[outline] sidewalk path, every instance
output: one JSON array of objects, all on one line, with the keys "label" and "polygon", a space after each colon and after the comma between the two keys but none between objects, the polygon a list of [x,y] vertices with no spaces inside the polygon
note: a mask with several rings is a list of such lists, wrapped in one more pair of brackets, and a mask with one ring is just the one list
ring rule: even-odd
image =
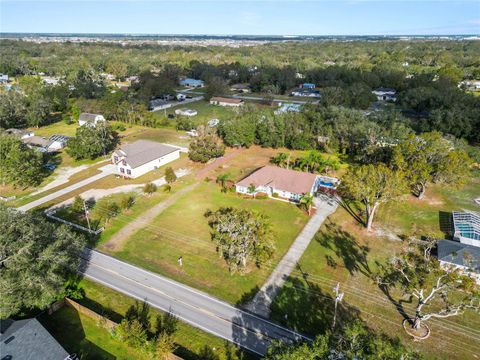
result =
[{"label": "sidewalk path", "polygon": [[336,210],[338,203],[334,198],[324,195],[315,198],[314,202],[317,209],[315,213],[300,233],[288,251],[271,274],[267,280],[249,304],[246,305],[245,308],[258,315],[268,318],[270,314],[270,306],[287,278],[293,270],[311,241],[320,228],[325,219]]},{"label": "sidewalk path", "polygon": [[176,202],[179,197],[190,191],[200,184],[197,182],[174,193],[164,201],[161,202],[143,213],[131,222],[124,226],[107,241],[101,248],[111,251],[116,251],[120,250],[126,240],[128,240],[133,234],[147,226],[153,219],[170,206]]},{"label": "sidewalk path", "polygon": [[34,208],[39,206],[59,197],[69,193],[84,186],[96,181],[100,179],[115,173],[115,166],[110,164],[98,169],[102,172],[64,188],[29,203],[18,208],[18,210],[23,211],[27,211]]}]

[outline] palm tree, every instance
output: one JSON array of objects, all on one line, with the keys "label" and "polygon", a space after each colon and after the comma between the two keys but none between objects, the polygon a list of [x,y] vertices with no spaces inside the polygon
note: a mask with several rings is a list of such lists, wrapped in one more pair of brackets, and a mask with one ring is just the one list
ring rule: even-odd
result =
[{"label": "palm tree", "polygon": [[314,195],[305,193],[301,196],[299,201],[300,207],[304,208],[307,212],[309,216],[310,216],[312,204],[313,204],[313,196]]},{"label": "palm tree", "polygon": [[276,156],[272,157],[271,162],[276,165],[280,167],[288,167],[290,155],[282,152],[280,154],[279,152]]},{"label": "palm tree", "polygon": [[252,184],[251,183],[247,189],[247,191],[248,193],[253,195],[253,197],[255,197],[256,187],[253,183]]},{"label": "palm tree", "polygon": [[221,185],[223,191],[224,190],[226,189],[226,184],[229,179],[229,175],[227,174],[219,174],[216,179],[216,183]]}]

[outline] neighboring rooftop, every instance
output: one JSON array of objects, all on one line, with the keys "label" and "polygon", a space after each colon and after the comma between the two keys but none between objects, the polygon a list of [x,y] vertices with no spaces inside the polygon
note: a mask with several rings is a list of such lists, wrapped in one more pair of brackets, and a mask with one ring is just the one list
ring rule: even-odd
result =
[{"label": "neighboring rooftop", "polygon": [[220,97],[213,97],[209,100],[212,102],[230,103],[235,104],[239,104],[243,102],[243,100],[239,99],[230,98]]},{"label": "neighboring rooftop", "polygon": [[464,267],[476,272],[480,272],[480,247],[475,246],[461,243],[457,241],[447,240],[439,240],[437,244],[437,254],[438,260],[452,264]]},{"label": "neighboring rooftop", "polygon": [[276,189],[282,190],[297,194],[310,193],[316,181],[317,175],[310,173],[291,170],[268,165],[259,169],[240,181],[236,185],[247,187],[253,184],[257,187],[262,186],[270,186]]},{"label": "neighboring rooftop", "polygon": [[64,349],[36,319],[32,318],[23,320],[15,321],[9,319],[5,320],[0,320],[0,338],[1,346],[0,351],[2,359],[23,360],[63,360],[67,358],[69,354]]},{"label": "neighboring rooftop", "polygon": [[125,156],[127,164],[132,168],[136,168],[151,161],[158,159],[175,151],[179,151],[179,148],[172,146],[164,144],[159,143],[154,141],[144,140],[139,140],[132,143],[126,144],[121,147],[114,152],[118,156]]},{"label": "neighboring rooftop", "polygon": [[22,139],[23,142],[28,145],[42,147],[46,148],[51,145],[52,142],[49,140],[45,138],[38,136],[33,136],[29,137]]},{"label": "neighboring rooftop", "polygon": [[86,113],[81,113],[79,117],[79,121],[94,122],[98,115],[104,117],[100,114]]},{"label": "neighboring rooftop", "polygon": [[383,93],[390,93],[395,94],[396,92],[396,90],[392,88],[391,88],[380,87],[373,90],[374,92]]}]

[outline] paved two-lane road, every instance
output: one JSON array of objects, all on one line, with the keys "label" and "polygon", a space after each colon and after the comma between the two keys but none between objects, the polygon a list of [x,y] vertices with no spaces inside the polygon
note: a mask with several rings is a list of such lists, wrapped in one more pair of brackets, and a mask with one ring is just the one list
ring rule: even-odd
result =
[{"label": "paved two-lane road", "polygon": [[310,340],[302,335],[257,316],[239,309],[229,304],[204,293],[164,277],[144,270],[93,250],[86,250],[82,256],[83,260],[80,270],[86,277],[134,298],[148,303],[153,307],[172,313],[182,320],[205,331],[235,343],[244,348],[261,355],[265,354],[267,348],[273,339],[281,339],[287,342],[304,339]]}]

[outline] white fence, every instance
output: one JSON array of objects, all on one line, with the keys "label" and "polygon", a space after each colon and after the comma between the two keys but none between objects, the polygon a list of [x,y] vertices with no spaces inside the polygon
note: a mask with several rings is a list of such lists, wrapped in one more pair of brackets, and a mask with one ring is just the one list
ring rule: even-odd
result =
[{"label": "white fence", "polygon": [[49,218],[54,220],[68,225],[85,232],[95,235],[95,236],[101,233],[104,229],[104,227],[102,227],[96,230],[92,230],[80,225],[71,222],[58,217],[54,215],[56,211],[48,211],[44,214]]},{"label": "white fence", "polygon": [[6,197],[0,196],[0,200],[2,201],[6,201],[4,202],[10,201],[16,199],[16,196]]}]

